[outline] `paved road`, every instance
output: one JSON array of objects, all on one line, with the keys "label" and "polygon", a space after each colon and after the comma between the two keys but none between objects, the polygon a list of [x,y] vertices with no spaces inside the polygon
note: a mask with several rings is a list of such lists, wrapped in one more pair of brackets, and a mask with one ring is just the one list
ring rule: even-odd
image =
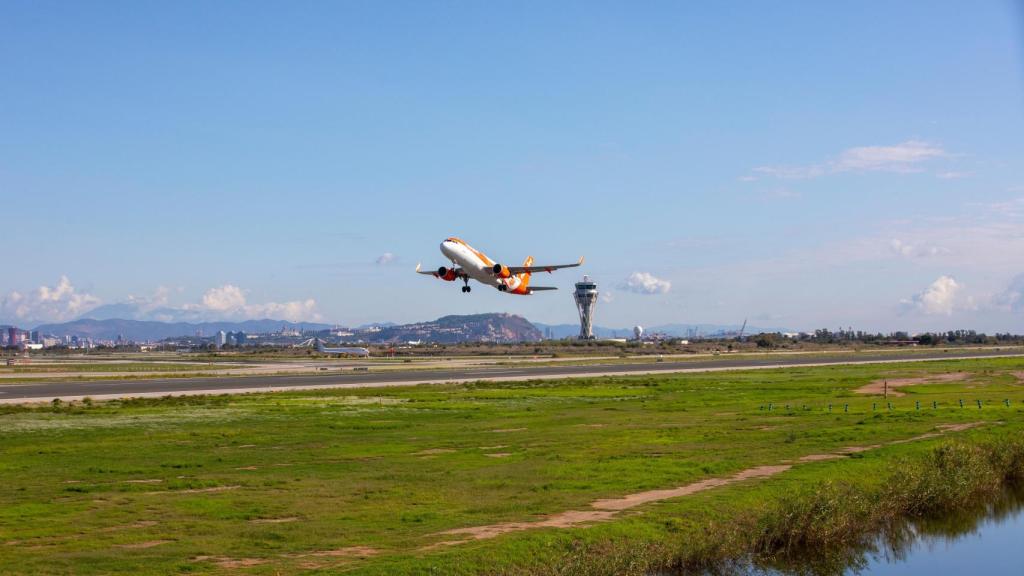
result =
[{"label": "paved road", "polygon": [[672,372],[681,372],[792,367],[837,364],[859,364],[901,361],[921,361],[1012,356],[1024,357],[1024,350],[1017,348],[976,350],[929,350],[903,354],[890,352],[842,353],[813,354],[804,356],[782,355],[770,358],[720,358],[701,360],[634,364],[599,364],[566,366],[478,367],[432,370],[384,371],[356,371],[332,372],[319,375],[220,377],[155,379],[78,382],[70,381],[38,382],[0,386],[0,403],[49,400],[54,398],[77,399],[87,396],[97,399],[122,397],[245,392],[297,389],[377,387],[427,383],[482,380],[515,380]]}]

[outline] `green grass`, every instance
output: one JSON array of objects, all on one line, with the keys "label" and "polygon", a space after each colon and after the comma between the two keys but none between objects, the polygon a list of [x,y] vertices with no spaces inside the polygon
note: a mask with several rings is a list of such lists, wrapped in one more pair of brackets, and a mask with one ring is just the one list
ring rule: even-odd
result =
[{"label": "green grass", "polygon": [[[5,574],[106,574],[354,572],[372,574],[429,573],[601,573],[601,567],[642,567],[686,556],[707,529],[830,480],[843,477],[857,487],[875,490],[898,461],[924,457],[943,438],[891,445],[839,460],[801,464],[780,475],[645,505],[588,528],[530,530],[460,545],[423,550],[450,537],[438,533],[455,528],[537,519],[566,510],[588,510],[592,500],[681,485],[812,454],[914,437],[947,423],[986,422],[985,426],[954,435],[976,443],[1020,434],[1024,426],[1024,388],[1013,372],[1024,370],[1024,358],[977,360],[730,372],[207,397],[186,397],[40,407],[0,406],[0,566]],[[873,380],[969,370],[969,380],[908,387],[889,412],[882,401],[852,391]],[[323,552],[354,547],[370,547],[378,553],[365,558]],[[218,565],[228,559],[254,559],[262,563],[240,569]]]}]

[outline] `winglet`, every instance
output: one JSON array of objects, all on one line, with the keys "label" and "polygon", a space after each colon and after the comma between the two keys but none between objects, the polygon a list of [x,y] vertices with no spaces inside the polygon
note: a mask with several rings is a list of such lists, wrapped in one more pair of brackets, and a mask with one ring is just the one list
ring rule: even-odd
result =
[{"label": "winglet", "polygon": [[416,273],[420,272],[421,268],[421,263],[417,263],[415,270]]},{"label": "winglet", "polygon": [[585,257],[581,256],[578,261],[577,265],[582,265],[584,262],[584,258]]}]

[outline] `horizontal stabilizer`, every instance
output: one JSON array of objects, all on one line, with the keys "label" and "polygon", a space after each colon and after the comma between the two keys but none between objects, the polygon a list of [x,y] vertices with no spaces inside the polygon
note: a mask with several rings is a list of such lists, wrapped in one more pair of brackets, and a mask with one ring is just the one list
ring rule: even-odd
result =
[{"label": "horizontal stabilizer", "polygon": [[531,292],[538,291],[557,290],[558,288],[557,287],[541,286],[529,286],[529,289]]}]

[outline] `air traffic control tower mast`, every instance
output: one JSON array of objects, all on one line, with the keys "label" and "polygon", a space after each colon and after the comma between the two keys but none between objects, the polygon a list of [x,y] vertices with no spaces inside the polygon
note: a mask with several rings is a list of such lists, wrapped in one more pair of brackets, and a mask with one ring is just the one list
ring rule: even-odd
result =
[{"label": "air traffic control tower mast", "polygon": [[575,284],[574,298],[578,308],[581,323],[579,339],[584,340],[595,339],[592,328],[592,317],[598,294],[596,283],[592,282],[588,276],[584,276],[583,280]]}]

